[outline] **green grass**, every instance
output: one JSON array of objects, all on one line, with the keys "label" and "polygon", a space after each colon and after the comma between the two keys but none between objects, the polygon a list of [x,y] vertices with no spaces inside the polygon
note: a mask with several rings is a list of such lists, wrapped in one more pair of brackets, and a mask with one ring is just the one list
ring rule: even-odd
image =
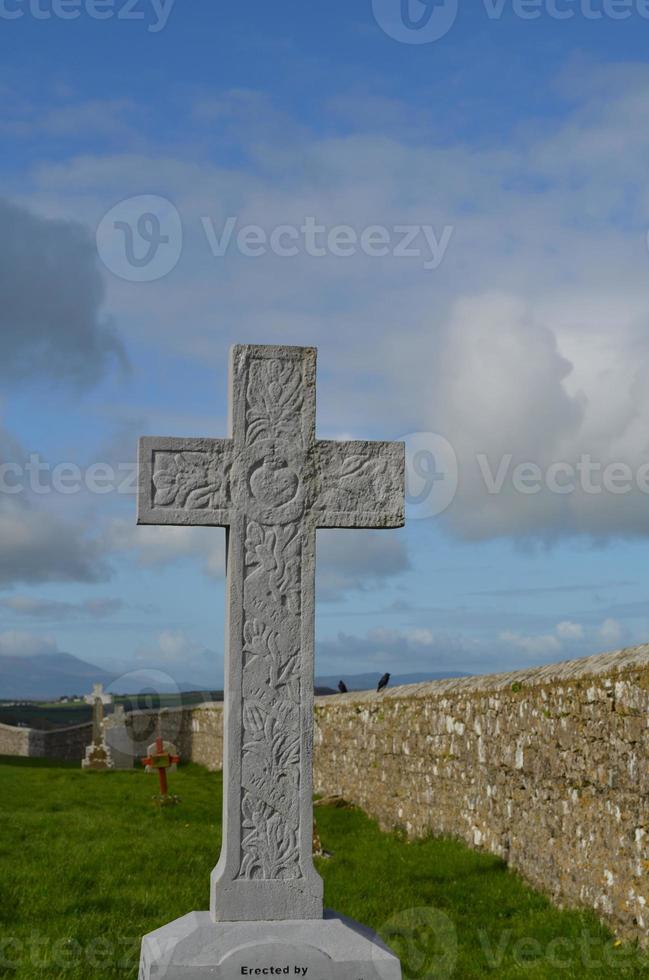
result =
[{"label": "green grass", "polygon": [[[216,861],[220,844],[221,778],[188,765],[170,777],[170,789],[181,797],[181,806],[159,810],[150,802],[158,780],[143,773],[83,773],[78,767],[41,761],[0,758],[0,976],[20,980],[89,980],[96,978],[136,978],[140,935],[188,911],[207,907],[209,872]],[[358,810],[316,809],[323,846],[333,857],[316,862],[324,878],[326,905],[376,928],[402,957],[404,975],[417,980],[495,978],[649,977],[649,962],[632,946],[613,947],[613,938],[589,911],[560,911],[507,870],[498,858],[472,851],[456,841],[438,838],[412,843],[379,832],[375,824]]]}]

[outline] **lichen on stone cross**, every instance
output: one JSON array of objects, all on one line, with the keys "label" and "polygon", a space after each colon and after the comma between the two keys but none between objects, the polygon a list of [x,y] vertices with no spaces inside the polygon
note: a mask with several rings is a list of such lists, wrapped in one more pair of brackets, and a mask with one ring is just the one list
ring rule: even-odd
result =
[{"label": "lichen on stone cross", "polygon": [[312,783],[315,551],[315,528],[386,528],[404,525],[404,444],[395,442],[321,441],[315,438],[315,348],[272,346],[234,346],[230,355],[230,439],[142,438],[139,459],[138,523],[225,526],[227,585],[223,844],[220,859],[212,874],[211,914],[218,921],[321,918],[322,914],[322,882],[312,862]]}]

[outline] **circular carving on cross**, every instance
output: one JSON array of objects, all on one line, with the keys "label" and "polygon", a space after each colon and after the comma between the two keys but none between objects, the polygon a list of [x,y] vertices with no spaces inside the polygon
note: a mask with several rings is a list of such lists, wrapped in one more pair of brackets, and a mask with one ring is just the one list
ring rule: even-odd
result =
[{"label": "circular carving on cross", "polygon": [[285,460],[267,457],[252,466],[248,476],[249,487],[252,495],[261,505],[275,508],[286,504],[296,498],[300,482],[298,476]]},{"label": "circular carving on cross", "polygon": [[311,464],[308,453],[285,442],[280,443],[274,440],[264,440],[244,449],[235,468],[234,478],[238,484],[240,497],[248,517],[262,524],[283,525],[301,519],[305,512],[306,492],[310,484],[310,470]]}]

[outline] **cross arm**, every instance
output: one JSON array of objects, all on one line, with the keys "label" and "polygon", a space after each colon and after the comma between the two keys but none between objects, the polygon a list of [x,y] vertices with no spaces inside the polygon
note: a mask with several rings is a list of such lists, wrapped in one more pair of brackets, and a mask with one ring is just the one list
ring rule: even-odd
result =
[{"label": "cross arm", "polygon": [[230,522],[232,505],[231,478],[233,451],[231,440],[206,438],[186,439],[167,437],[142,437],[139,442],[138,461],[138,524],[227,526]]},{"label": "cross arm", "polygon": [[404,523],[405,475],[405,444],[401,442],[367,441],[331,441],[323,440],[316,443],[316,497],[314,505],[317,526],[324,528],[381,528],[402,527]]}]

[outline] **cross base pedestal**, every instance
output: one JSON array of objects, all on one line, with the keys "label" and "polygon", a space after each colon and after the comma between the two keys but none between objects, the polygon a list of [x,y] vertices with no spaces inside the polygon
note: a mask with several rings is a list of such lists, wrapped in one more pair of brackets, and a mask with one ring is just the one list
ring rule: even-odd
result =
[{"label": "cross base pedestal", "polygon": [[190,913],[144,936],[142,943],[139,980],[282,980],[401,980],[400,962],[376,934],[360,923],[326,910],[323,919],[242,922],[215,922],[207,911]]},{"label": "cross base pedestal", "polygon": [[83,769],[104,770],[115,768],[109,747],[104,741],[99,744],[95,743],[88,746],[85,751],[85,756],[81,764]]}]

